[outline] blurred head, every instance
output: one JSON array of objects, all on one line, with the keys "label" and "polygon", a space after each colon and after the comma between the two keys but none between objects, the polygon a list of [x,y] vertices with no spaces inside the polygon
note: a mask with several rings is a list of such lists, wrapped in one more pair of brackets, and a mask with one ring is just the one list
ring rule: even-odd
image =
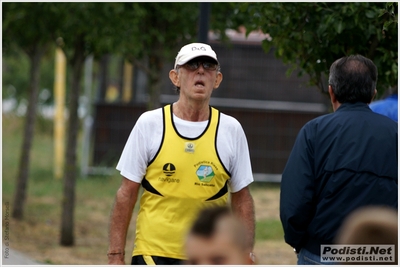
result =
[{"label": "blurred head", "polygon": [[211,95],[211,92],[218,87],[222,80],[222,74],[220,71],[220,66],[216,54],[209,45],[201,43],[192,43],[182,47],[175,59],[174,69],[170,71],[169,75],[170,79],[175,86],[178,93],[180,93],[182,89],[190,93],[196,92],[200,94]]},{"label": "blurred head", "polygon": [[343,57],[335,61],[330,67],[329,80],[329,87],[337,101],[342,104],[345,103],[352,103],[359,102],[370,103],[375,95],[376,94],[377,72],[377,68],[371,60],[360,55],[350,55],[352,56]]},{"label": "blurred head", "polygon": [[246,247],[245,236],[245,229],[241,222],[233,215],[227,206],[208,208],[201,211],[188,234],[185,245],[186,252],[188,259],[187,264],[202,265],[221,265],[226,264],[235,265],[252,264],[250,257],[249,258],[250,250]]},{"label": "blurred head", "polygon": [[[397,252],[398,233],[398,219],[397,210],[388,207],[376,206],[366,206],[358,209],[352,212],[344,221],[336,236],[336,244],[346,244],[350,245],[354,244],[371,245],[377,244],[388,245],[395,245],[395,252]],[[396,254],[395,263],[397,263],[397,253]]]}]

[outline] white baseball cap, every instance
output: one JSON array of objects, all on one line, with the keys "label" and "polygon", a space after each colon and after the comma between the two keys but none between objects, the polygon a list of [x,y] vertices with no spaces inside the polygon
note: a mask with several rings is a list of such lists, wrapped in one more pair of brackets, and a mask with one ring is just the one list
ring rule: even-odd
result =
[{"label": "white baseball cap", "polygon": [[175,62],[174,69],[178,65],[182,65],[193,59],[197,57],[205,56],[209,57],[213,59],[219,64],[216,53],[212,50],[211,46],[208,45],[203,43],[193,43],[183,46],[176,57]]}]

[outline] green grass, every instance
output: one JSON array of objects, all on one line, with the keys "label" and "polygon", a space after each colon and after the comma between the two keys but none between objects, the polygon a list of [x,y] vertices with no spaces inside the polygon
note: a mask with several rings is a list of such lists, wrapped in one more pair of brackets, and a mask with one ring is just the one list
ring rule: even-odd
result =
[{"label": "green grass", "polygon": [[[32,255],[42,262],[57,264],[77,264],[81,263],[85,264],[106,264],[106,259],[95,255],[99,251],[107,251],[108,226],[109,216],[116,192],[120,184],[121,178],[117,172],[112,176],[92,176],[85,178],[78,176],[76,182],[75,234],[76,246],[70,249],[59,246],[61,207],[63,196],[63,179],[54,179],[53,168],[53,145],[52,122],[41,119],[40,123],[36,124],[30,158],[30,165],[24,214],[24,218],[21,222],[11,218],[10,227],[10,246]],[[2,180],[3,212],[7,201],[10,205],[10,215],[12,210],[21,151],[24,119],[11,115],[2,115]],[[81,150],[77,150],[79,155]]]},{"label": "green grass", "polygon": [[282,240],[283,238],[283,231],[281,223],[279,220],[274,220],[270,219],[272,220],[261,220],[256,222],[256,240]]},{"label": "green grass", "polygon": [[266,182],[252,182],[254,183],[250,184],[250,190],[280,190],[280,183]]},{"label": "green grass", "polygon": [[2,178],[3,198],[9,194],[14,190],[14,185],[15,183],[13,177],[16,177],[16,172],[18,165],[19,152],[21,144],[22,137],[22,133],[21,129],[22,125],[22,120],[11,117],[7,117],[3,116],[2,130]]},{"label": "green grass", "polygon": [[[58,179],[54,178],[53,167],[53,157],[54,153],[53,148],[53,137],[51,132],[43,132],[43,130],[38,130],[39,127],[37,123],[35,131],[30,158],[30,167],[28,185],[28,195],[39,197],[50,196],[59,196],[62,192],[62,179]],[[19,158],[21,152],[23,119],[13,116],[3,116],[3,174],[3,198],[10,199],[14,193],[15,189]],[[121,179],[116,171],[114,176],[90,176],[85,179],[82,177],[77,177],[77,197],[90,198],[102,197],[114,195]],[[52,121],[48,121],[48,125],[52,125]],[[43,121],[41,121],[41,128],[43,128]],[[78,148],[78,155],[81,149]],[[45,128],[49,129],[51,127],[47,126]]]}]

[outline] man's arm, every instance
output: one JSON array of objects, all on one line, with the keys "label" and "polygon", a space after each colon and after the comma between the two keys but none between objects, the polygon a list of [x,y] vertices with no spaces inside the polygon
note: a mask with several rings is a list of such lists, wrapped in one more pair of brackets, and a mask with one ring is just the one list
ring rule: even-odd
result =
[{"label": "man's arm", "polygon": [[307,236],[307,228],[312,218],[315,208],[314,199],[315,195],[314,172],[314,148],[312,142],[313,136],[309,125],[301,129],[298,135],[282,175],[280,198],[280,216],[284,233],[284,238],[286,242],[298,251],[303,246]]},{"label": "man's arm", "polygon": [[254,201],[247,186],[239,191],[231,194],[231,204],[233,213],[241,219],[245,226],[246,230],[248,236],[246,237],[248,246],[252,252],[254,247],[255,229],[255,220]]},{"label": "man's arm", "polygon": [[132,181],[124,177],[122,181],[121,185],[117,192],[115,201],[110,221],[109,238],[108,264],[119,264],[117,265],[125,264],[124,257],[124,253],[126,241],[127,232],[132,215],[133,209],[136,203],[137,198],[140,186],[140,184]]}]

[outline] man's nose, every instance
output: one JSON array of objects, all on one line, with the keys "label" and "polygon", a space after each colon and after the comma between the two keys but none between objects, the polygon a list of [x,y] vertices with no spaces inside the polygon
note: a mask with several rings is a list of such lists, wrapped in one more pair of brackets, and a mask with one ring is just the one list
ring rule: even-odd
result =
[{"label": "man's nose", "polygon": [[197,70],[198,73],[204,73],[205,69],[204,70],[203,64],[201,61]]}]

